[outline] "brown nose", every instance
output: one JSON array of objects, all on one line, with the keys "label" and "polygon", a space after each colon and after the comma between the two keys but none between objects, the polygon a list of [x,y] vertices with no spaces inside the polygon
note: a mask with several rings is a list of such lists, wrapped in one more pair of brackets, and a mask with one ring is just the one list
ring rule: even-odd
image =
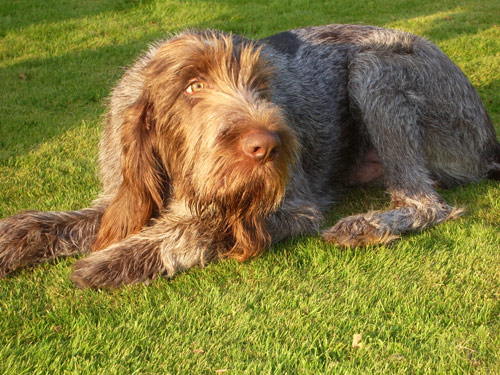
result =
[{"label": "brown nose", "polygon": [[274,159],[278,155],[281,142],[279,137],[276,133],[264,130],[256,130],[244,136],[244,137],[241,141],[242,152],[243,151],[245,155],[258,162],[266,162]]}]

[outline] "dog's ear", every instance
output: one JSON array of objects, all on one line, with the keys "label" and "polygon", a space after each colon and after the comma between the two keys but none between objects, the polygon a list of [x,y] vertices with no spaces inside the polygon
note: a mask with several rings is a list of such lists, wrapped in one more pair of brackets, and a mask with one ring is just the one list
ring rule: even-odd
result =
[{"label": "dog's ear", "polygon": [[102,217],[100,229],[93,247],[93,251],[101,250],[139,231],[162,207],[165,197],[167,176],[158,156],[156,148],[156,134],[153,104],[144,93],[141,97],[126,110],[121,130],[121,139],[122,147],[121,164],[123,180],[118,191]]}]

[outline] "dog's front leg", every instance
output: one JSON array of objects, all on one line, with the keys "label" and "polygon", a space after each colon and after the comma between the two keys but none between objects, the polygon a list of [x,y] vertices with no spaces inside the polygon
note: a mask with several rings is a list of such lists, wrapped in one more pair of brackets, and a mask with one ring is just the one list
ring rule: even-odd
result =
[{"label": "dog's front leg", "polygon": [[95,239],[101,218],[106,205],[102,203],[93,207],[75,211],[50,211],[46,212],[36,211],[29,211],[20,213],[12,217],[0,220],[0,278],[20,268],[80,253],[89,252]]},{"label": "dog's front leg", "polygon": [[71,278],[76,285],[83,288],[87,287],[96,288],[114,288],[124,284],[129,284],[143,282],[153,279],[160,275],[171,277],[177,272],[185,270],[196,265],[202,266],[217,257],[219,253],[216,228],[195,217],[181,217],[170,214],[165,214],[138,233],[131,236],[103,250],[93,253],[89,256],[76,262]]}]

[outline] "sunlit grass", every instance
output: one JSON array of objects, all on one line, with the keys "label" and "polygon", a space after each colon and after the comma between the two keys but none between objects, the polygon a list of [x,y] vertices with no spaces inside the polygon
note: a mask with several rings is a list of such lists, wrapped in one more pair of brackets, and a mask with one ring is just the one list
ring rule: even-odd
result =
[{"label": "sunlit grass", "polygon": [[[68,278],[74,258],[21,271],[0,282],[0,373],[10,374],[470,374],[499,374],[500,366],[500,185],[486,181],[442,192],[446,200],[467,209],[465,217],[407,237],[392,246],[342,250],[312,238],[299,238],[277,245],[260,258],[243,264],[225,261],[179,275],[173,280],[156,280],[150,286],[140,285],[107,292],[74,289]],[[464,71],[476,87],[500,134],[500,7],[497,1],[306,1],[147,1],[133,0],[55,1],[20,0],[0,2],[0,217],[25,209],[60,210],[87,206],[99,193],[96,156],[106,97],[126,66],[151,42],[183,28],[217,28],[257,38],[294,27],[332,23],[361,23],[398,28],[425,36],[440,46]],[[329,215],[329,224],[340,217],[387,205],[387,195],[375,188],[350,192]],[[351,347],[354,333],[363,337],[359,347]]]}]

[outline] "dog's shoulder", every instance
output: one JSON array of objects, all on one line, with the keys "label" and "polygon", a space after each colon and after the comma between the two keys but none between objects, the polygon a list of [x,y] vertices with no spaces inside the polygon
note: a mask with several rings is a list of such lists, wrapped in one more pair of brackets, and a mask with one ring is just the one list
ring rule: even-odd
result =
[{"label": "dog's shoulder", "polygon": [[259,42],[269,45],[279,52],[286,55],[295,56],[295,55],[300,47],[304,42],[292,31],[284,31],[279,33],[260,40]]}]

